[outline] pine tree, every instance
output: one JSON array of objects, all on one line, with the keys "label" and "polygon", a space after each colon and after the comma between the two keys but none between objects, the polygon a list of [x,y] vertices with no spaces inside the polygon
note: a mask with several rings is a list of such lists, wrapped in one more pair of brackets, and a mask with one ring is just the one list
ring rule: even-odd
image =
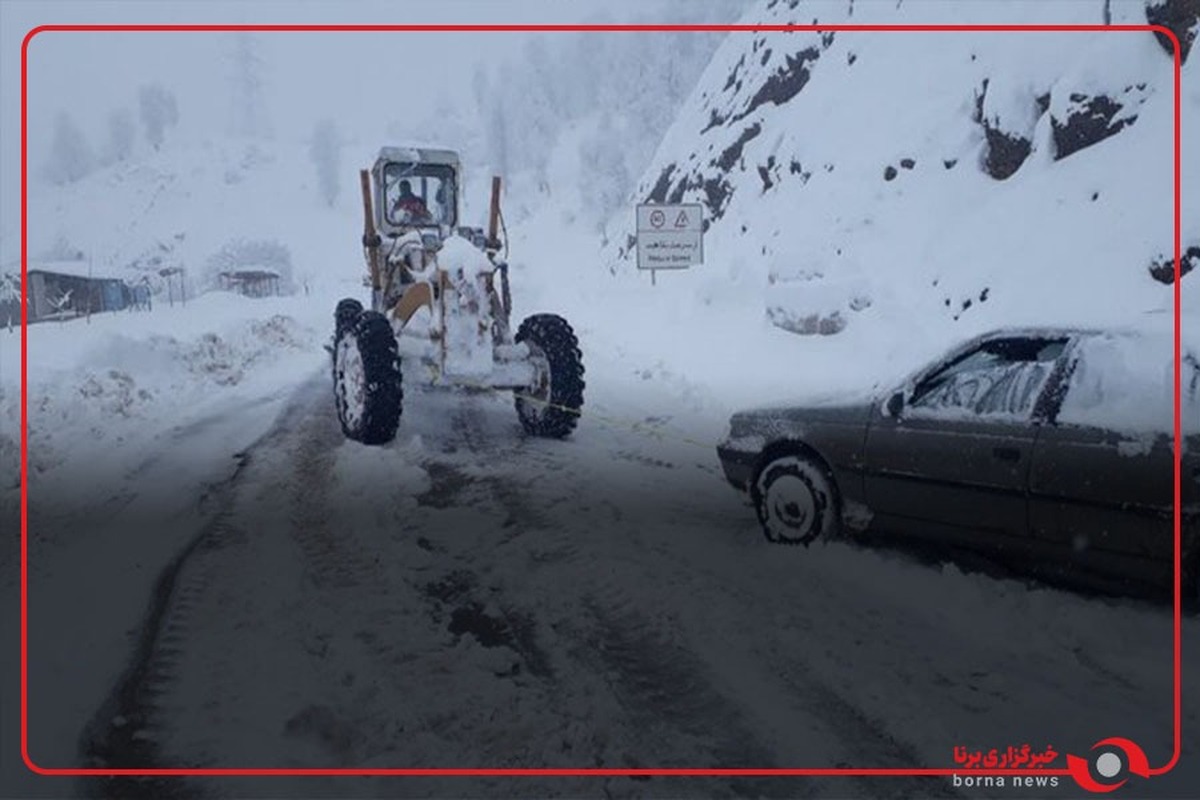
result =
[{"label": "pine tree", "polygon": [[105,160],[109,163],[125,161],[132,155],[136,133],[136,127],[132,112],[125,107],[111,111],[108,118],[108,132],[109,136],[105,152]]},{"label": "pine tree", "polygon": [[232,106],[231,131],[233,135],[255,139],[269,137],[271,133],[265,98],[264,64],[258,40],[249,34],[237,34],[233,41],[232,57],[231,98]]},{"label": "pine tree", "polygon": [[147,141],[157,150],[164,142],[166,129],[175,126],[178,122],[178,110],[174,94],[159,83],[143,85],[139,90],[139,110]]},{"label": "pine tree", "polygon": [[52,182],[60,185],[76,182],[94,170],[96,159],[83,133],[70,116],[64,111],[60,111],[56,118],[52,137],[50,159],[45,168],[46,177]]},{"label": "pine tree", "polygon": [[310,154],[316,170],[318,193],[322,200],[331,207],[335,204],[340,189],[340,153],[341,143],[334,121],[328,118],[320,121],[315,126],[310,146]]}]

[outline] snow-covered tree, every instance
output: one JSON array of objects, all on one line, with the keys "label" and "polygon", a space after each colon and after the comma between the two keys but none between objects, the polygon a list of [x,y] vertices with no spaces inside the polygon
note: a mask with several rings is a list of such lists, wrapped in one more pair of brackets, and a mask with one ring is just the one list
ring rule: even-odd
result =
[{"label": "snow-covered tree", "polygon": [[502,103],[496,103],[492,109],[488,124],[490,135],[489,140],[491,147],[491,160],[499,174],[505,175],[510,173],[510,163],[508,142],[509,138],[506,114]]},{"label": "snow-covered tree", "polygon": [[327,205],[333,206],[338,196],[340,185],[341,158],[340,157],[341,141],[334,122],[328,118],[320,121],[316,124],[310,144],[310,154],[316,170],[318,191],[321,198]]},{"label": "snow-covered tree", "polygon": [[432,134],[429,138],[436,136],[438,141],[444,142],[447,146],[462,153],[473,152],[474,139],[477,135],[478,127],[477,121],[468,117],[464,119],[464,109],[461,102],[443,93],[434,103],[433,116],[429,122]]},{"label": "snow-covered tree", "polygon": [[20,318],[21,295],[20,276],[12,273],[2,273],[0,277],[0,309],[4,314],[6,327],[11,333],[14,325],[14,321]]},{"label": "snow-covered tree", "polygon": [[258,40],[250,34],[240,33],[234,37],[231,58],[232,65],[231,82],[231,133],[236,136],[252,138],[268,138],[271,133],[265,97],[264,64]]},{"label": "snow-covered tree", "polygon": [[90,173],[95,167],[95,156],[83,133],[71,117],[63,110],[56,116],[52,138],[49,159],[45,166],[45,175],[52,182],[60,185],[75,182]]},{"label": "snow-covered tree", "polygon": [[177,124],[178,120],[178,110],[174,94],[160,84],[147,84],[139,88],[139,109],[147,140],[155,149],[159,149],[164,140],[165,130]]},{"label": "snow-covered tree", "polygon": [[43,250],[39,255],[41,259],[52,262],[57,261],[82,261],[85,257],[84,252],[72,244],[65,234],[59,233],[50,245]]},{"label": "snow-covered tree", "polygon": [[[472,88],[487,144],[487,159],[494,170],[513,179],[524,173],[548,191],[547,169],[555,155],[581,131],[588,131],[577,145],[583,164],[585,186],[595,183],[596,193],[587,188],[588,214],[595,223],[629,197],[665,131],[687,97],[725,34],[684,32],[656,34],[650,44],[644,35],[615,33],[532,37],[516,56],[475,69]],[[732,22],[747,8],[745,0],[681,0],[677,6],[694,22]],[[601,135],[597,126],[607,126]]]},{"label": "snow-covered tree", "polygon": [[66,313],[72,308],[72,302],[73,290],[69,289],[63,289],[47,297],[47,301],[54,310],[55,314],[61,317],[65,317]]},{"label": "snow-covered tree", "polygon": [[491,83],[487,69],[485,69],[484,62],[476,62],[473,71],[471,85],[473,98],[477,108],[481,108],[486,104],[491,87]]},{"label": "snow-covered tree", "polygon": [[518,113],[510,119],[514,139],[522,143],[522,150],[529,156],[522,165],[533,170],[540,187],[545,190],[547,160],[567,116],[564,109],[556,102],[556,98],[566,93],[558,90],[562,71],[557,65],[560,60],[551,55],[545,38],[535,37],[528,41],[524,49],[523,71],[526,77],[519,82],[521,89]]},{"label": "snow-covered tree", "polygon": [[512,158],[513,152],[525,150],[524,146],[516,147],[510,146],[515,139],[514,120],[521,107],[524,88],[518,82],[522,77],[519,64],[512,61],[489,63],[485,66],[476,65],[472,79],[472,93],[475,100],[476,119],[471,126],[482,132],[484,146],[479,149],[491,171],[508,177],[525,166]]},{"label": "snow-covered tree", "polygon": [[119,108],[110,112],[108,119],[108,141],[105,149],[104,158],[107,163],[113,163],[126,160],[132,155],[136,133],[136,126],[132,112],[126,108]]},{"label": "snow-covered tree", "polygon": [[601,232],[605,234],[604,223],[627,199],[635,178],[630,173],[625,154],[624,136],[614,127],[609,115],[600,114],[599,119],[580,142],[581,186]]}]

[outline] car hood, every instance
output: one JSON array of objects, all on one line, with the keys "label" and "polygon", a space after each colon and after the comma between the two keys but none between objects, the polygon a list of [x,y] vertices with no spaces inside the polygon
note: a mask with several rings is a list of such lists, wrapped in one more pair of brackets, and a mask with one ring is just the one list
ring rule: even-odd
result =
[{"label": "car hood", "polygon": [[768,406],[741,411],[732,415],[730,437],[739,437],[759,434],[768,435],[795,426],[815,423],[832,424],[865,425],[877,401],[875,396],[865,396],[848,399],[844,397],[837,400],[818,399],[801,402]]}]

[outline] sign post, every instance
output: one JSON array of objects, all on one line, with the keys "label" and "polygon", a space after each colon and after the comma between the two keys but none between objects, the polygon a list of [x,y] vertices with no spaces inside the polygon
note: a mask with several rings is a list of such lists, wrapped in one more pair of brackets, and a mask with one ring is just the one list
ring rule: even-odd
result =
[{"label": "sign post", "polygon": [[639,204],[636,209],[637,264],[638,270],[651,270],[651,285],[655,285],[656,271],[662,269],[685,269],[693,265],[703,263],[703,214],[701,204]]}]

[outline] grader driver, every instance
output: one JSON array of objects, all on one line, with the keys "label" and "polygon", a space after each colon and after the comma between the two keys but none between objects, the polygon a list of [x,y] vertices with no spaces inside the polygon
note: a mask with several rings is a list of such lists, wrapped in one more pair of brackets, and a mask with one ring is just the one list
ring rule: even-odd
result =
[{"label": "grader driver", "polygon": [[383,147],[372,169],[360,171],[364,216],[363,246],[368,270],[364,283],[371,288],[370,309],[351,297],[337,303],[332,351],[334,392],[338,419],[346,437],[371,445],[385,444],[396,437],[403,406],[403,374],[416,375],[429,385],[476,390],[513,390],[519,421],[528,434],[562,439],[576,427],[583,401],[584,369],[576,335],[564,317],[543,312],[525,318],[513,336],[510,329],[511,298],[507,264],[500,256],[508,242],[501,243],[500,178],[493,177],[488,230],[460,226],[461,167],[457,154],[446,149]]}]

